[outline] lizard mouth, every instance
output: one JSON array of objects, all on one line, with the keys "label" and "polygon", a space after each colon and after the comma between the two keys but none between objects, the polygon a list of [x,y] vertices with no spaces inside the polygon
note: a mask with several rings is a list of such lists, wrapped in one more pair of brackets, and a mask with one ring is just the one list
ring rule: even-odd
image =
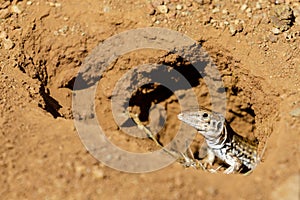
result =
[{"label": "lizard mouth", "polygon": [[197,117],[188,113],[182,113],[178,114],[178,119],[191,126],[195,128],[199,131],[203,131],[203,127],[202,129],[199,125],[201,122],[201,120]]}]

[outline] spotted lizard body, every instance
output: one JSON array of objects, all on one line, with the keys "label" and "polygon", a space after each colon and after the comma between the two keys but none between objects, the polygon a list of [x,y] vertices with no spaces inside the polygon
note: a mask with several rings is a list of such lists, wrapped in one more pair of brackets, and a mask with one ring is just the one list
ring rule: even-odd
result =
[{"label": "spotted lizard body", "polygon": [[207,144],[207,154],[206,163],[212,165],[215,159],[215,156],[221,160],[230,166],[223,172],[227,174],[243,171],[241,170],[246,170],[246,172],[250,172],[256,167],[260,160],[257,151],[258,146],[258,142],[249,140],[239,135],[227,124],[223,115],[219,113],[210,111],[205,109],[189,112],[184,112],[178,115],[178,118],[182,121],[193,127],[202,135],[203,135]]}]

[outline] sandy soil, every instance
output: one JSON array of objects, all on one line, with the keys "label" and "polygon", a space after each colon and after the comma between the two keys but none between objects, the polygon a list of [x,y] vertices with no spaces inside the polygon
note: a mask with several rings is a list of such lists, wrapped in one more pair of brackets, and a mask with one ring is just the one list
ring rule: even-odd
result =
[{"label": "sandy soil", "polygon": [[[2,0],[0,4],[0,128],[0,199],[211,199],[299,199],[300,178],[299,169],[300,89],[300,1],[294,0],[260,0],[256,1],[218,0],[155,0],[151,1],[133,0],[40,1],[6,1]],[[177,163],[157,171],[140,174],[132,174],[118,171],[105,166],[90,155],[81,142],[74,126],[72,111],[72,89],[75,77],[84,60],[99,43],[112,36],[127,30],[146,27],[163,27],[178,31],[198,41],[209,54],[219,69],[226,90],[227,102],[227,119],[235,130],[242,135],[251,138],[257,138],[260,142],[260,150],[268,144],[262,162],[250,176],[211,174],[200,170],[186,169]],[[113,87],[123,74],[134,67],[146,63],[162,63],[173,67],[190,77],[189,64],[176,56],[167,52],[156,50],[140,50],[119,57],[104,74],[98,85],[96,97],[96,110],[98,118],[110,140],[120,147],[133,152],[147,152],[158,149],[150,139],[138,139],[125,134],[114,124],[110,104]],[[179,122],[175,115],[180,111],[180,106],[174,94],[170,94],[163,88],[148,84],[145,92],[141,91],[134,94],[130,104],[133,110],[140,113],[143,122],[148,123],[147,111],[155,102],[166,110],[167,120],[163,129],[159,134],[160,143],[167,144],[174,137],[173,133],[178,129]],[[194,82],[192,85],[199,102],[204,102],[204,106],[209,105],[209,95],[201,77],[192,77]],[[201,137],[195,140],[192,149],[198,148]]]}]

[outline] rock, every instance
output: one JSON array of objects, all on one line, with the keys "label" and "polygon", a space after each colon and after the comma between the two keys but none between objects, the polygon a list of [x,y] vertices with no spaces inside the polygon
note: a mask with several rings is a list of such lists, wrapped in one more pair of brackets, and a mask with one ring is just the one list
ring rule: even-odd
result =
[{"label": "rock", "polygon": [[290,114],[291,116],[296,117],[300,117],[300,107],[298,108],[297,108],[291,111]]},{"label": "rock", "polygon": [[0,39],[4,39],[8,37],[7,33],[5,31],[1,31],[3,32],[0,32]]},{"label": "rock", "polygon": [[2,42],[4,49],[9,50],[13,48],[15,44],[8,38],[4,38],[3,40],[2,38]]},{"label": "rock", "polygon": [[287,0],[272,0],[270,1],[276,5],[287,3],[285,1]]},{"label": "rock", "polygon": [[248,12],[247,15],[248,18],[252,18],[252,12]]},{"label": "rock", "polygon": [[73,168],[75,168],[75,173],[77,177],[81,177],[86,171],[86,167],[82,165],[77,165]]},{"label": "rock", "polygon": [[179,4],[176,6],[177,11],[178,10],[182,10],[183,6]]},{"label": "rock", "polygon": [[157,6],[157,8],[158,9],[160,13],[164,14],[168,13],[169,10],[167,6],[165,5],[161,5]]},{"label": "rock", "polygon": [[247,4],[243,4],[240,9],[242,10],[240,11],[244,11],[248,8]]},{"label": "rock", "polygon": [[233,36],[237,33],[236,27],[233,25],[229,25],[229,31],[232,37]]},{"label": "rock", "polygon": [[243,30],[243,26],[241,22],[237,21],[235,21],[235,24],[230,24],[229,27],[229,31],[232,36],[234,36],[236,33],[244,31]]},{"label": "rock", "polygon": [[105,13],[109,13],[111,9],[109,6],[104,6],[103,9],[104,14]]},{"label": "rock", "polygon": [[227,9],[223,9],[222,12],[222,14],[227,15],[229,14],[229,11]]},{"label": "rock", "polygon": [[280,32],[280,29],[276,28],[272,28],[272,30],[271,30],[274,35],[276,35],[280,34],[281,30]]},{"label": "rock", "polygon": [[268,40],[273,43],[276,43],[278,41],[278,37],[273,34],[271,34],[268,36]]},{"label": "rock", "polygon": [[244,29],[242,24],[240,23],[236,25],[236,31],[238,32],[242,32],[243,30]]},{"label": "rock", "polygon": [[294,18],[293,11],[288,5],[277,5],[279,6],[275,6],[271,12],[271,14],[270,19],[274,26],[282,31],[286,31],[287,30],[292,26]]},{"label": "rock", "polygon": [[17,5],[13,5],[11,8],[11,11],[12,13],[21,14],[22,11],[20,9]]},{"label": "rock", "polygon": [[55,7],[61,7],[61,3],[55,3]]},{"label": "rock", "polygon": [[262,6],[260,2],[256,2],[256,9],[260,10],[261,8],[262,10]]},{"label": "rock", "polygon": [[212,13],[216,13],[220,12],[220,11],[219,7],[217,7],[213,9],[212,12]]},{"label": "rock", "polygon": [[103,170],[100,169],[95,167],[92,171],[92,175],[93,174],[95,178],[100,179],[104,178],[104,174]]}]

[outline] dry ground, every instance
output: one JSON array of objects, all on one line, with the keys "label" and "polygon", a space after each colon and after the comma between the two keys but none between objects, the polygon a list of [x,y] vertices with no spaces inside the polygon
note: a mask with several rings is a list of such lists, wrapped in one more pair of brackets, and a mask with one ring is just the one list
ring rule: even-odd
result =
[{"label": "dry ground", "polygon": [[[44,0],[20,1],[1,1],[0,6],[0,107],[0,199],[240,199],[299,199],[300,178],[299,169],[300,92],[300,1],[284,0],[275,1],[269,0],[246,1],[230,0],[223,1],[215,0],[124,0],[48,1]],[[226,118],[231,122],[232,127],[244,136],[257,138],[267,146],[263,161],[250,176],[212,174],[192,169],[184,169],[180,164],[176,163],[158,171],[142,174],[132,174],[118,171],[105,166],[92,157],[85,149],[74,127],[71,110],[72,86],[76,74],[84,59],[98,44],[111,36],[127,30],[143,27],[163,27],[181,32],[198,41],[209,54],[219,68],[226,89],[228,105]],[[114,85],[125,72],[135,66],[145,63],[164,63],[174,67],[188,68],[188,64],[174,56],[160,51],[142,50],[120,57],[104,75],[98,86],[96,102],[99,120],[114,143],[131,151],[150,151],[156,148],[150,140],[140,140],[123,134],[113,122],[110,105],[111,93]],[[176,115],[180,110],[180,106],[172,94],[167,95],[163,89],[154,87],[150,102],[155,100],[166,109],[168,119],[160,138],[162,143],[167,143],[178,126]],[[207,102],[207,92],[199,82],[193,86],[200,101]],[[143,106],[143,95],[139,95],[131,104],[137,108]]]}]

